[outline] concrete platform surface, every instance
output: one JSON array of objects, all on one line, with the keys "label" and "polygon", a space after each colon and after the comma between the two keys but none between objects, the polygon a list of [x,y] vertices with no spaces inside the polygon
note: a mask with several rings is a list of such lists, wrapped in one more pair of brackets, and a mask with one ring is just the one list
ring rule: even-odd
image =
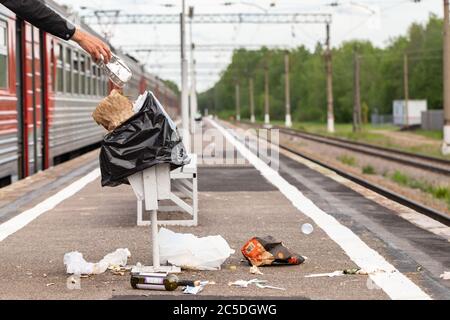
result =
[{"label": "concrete platform surface", "polygon": [[[219,234],[225,238],[236,253],[227,260],[220,271],[184,271],[178,277],[186,279],[215,281],[215,284],[207,286],[199,296],[233,298],[279,297],[301,299],[389,299],[388,295],[365,275],[353,275],[330,278],[305,278],[305,275],[357,267],[341,247],[310,219],[301,212],[272,184],[250,165],[227,166],[209,166],[199,167],[199,225],[195,227],[168,227],[173,231],[203,236]],[[81,251],[87,261],[97,262],[106,254],[118,248],[128,248],[132,254],[128,264],[140,263],[151,265],[151,244],[149,227],[136,227],[136,206],[135,197],[130,187],[102,188],[98,177],[73,195],[0,242],[0,299],[127,299],[142,298],[146,299],[183,296],[181,289],[171,293],[155,291],[133,290],[129,282],[129,275],[114,275],[110,272],[81,279],[80,289],[73,289],[68,280],[63,263],[63,257],[66,252]],[[285,243],[291,250],[308,258],[304,264],[297,266],[281,266],[260,268],[264,275],[258,276],[249,273],[249,267],[242,259],[240,248],[250,237],[271,235]],[[403,259],[404,267],[401,271],[432,297],[445,298],[445,288],[433,286],[416,268],[416,261],[402,251],[408,257]],[[396,266],[399,255],[376,233],[360,228],[359,236]],[[253,286],[244,288],[228,287],[228,282],[241,279],[248,280],[256,277],[268,281],[270,285],[282,287],[287,290],[260,289]],[[66,174],[61,172],[61,178],[78,168],[94,162],[97,156],[94,151],[83,159],[70,162],[65,165]],[[292,183],[319,202],[320,194],[313,194],[315,189],[298,183],[294,177],[290,177]],[[17,213],[33,206],[48,195],[42,193],[31,202],[18,205]],[[345,198],[346,193],[340,188],[329,188],[328,192],[347,201],[356,199]],[[299,228],[307,221],[315,226],[313,234],[304,235]],[[293,164],[282,157],[282,175],[288,175]],[[75,176],[61,184],[60,188],[80,178]],[[351,224],[350,218],[342,216],[345,223]],[[323,201],[322,206],[329,206],[331,202]],[[229,266],[237,266],[235,271]],[[336,215],[343,214],[337,210]]]}]

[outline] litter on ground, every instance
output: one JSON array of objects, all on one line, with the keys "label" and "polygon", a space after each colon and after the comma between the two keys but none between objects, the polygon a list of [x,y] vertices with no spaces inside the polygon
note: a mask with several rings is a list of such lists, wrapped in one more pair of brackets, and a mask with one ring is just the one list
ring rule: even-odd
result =
[{"label": "litter on ground", "polygon": [[220,270],[221,266],[228,257],[235,252],[228,244],[224,238],[219,235],[215,236],[197,237],[192,234],[186,234],[176,233],[164,228],[160,228],[159,235],[160,262],[164,265],[166,263],[186,269],[199,270]]},{"label": "litter on ground", "polygon": [[371,275],[379,273],[383,273],[387,271],[379,269],[372,270],[370,271],[357,268],[353,268],[351,269],[339,270],[332,272],[328,273],[310,274],[305,276],[306,278],[317,277],[333,277],[347,275]]},{"label": "litter on ground", "polygon": [[252,279],[248,281],[242,280],[238,280],[233,282],[229,282],[228,285],[231,286],[235,286],[243,288],[247,288],[250,284],[257,283],[267,283],[267,280]]},{"label": "litter on ground", "polygon": [[264,237],[254,237],[248,241],[241,249],[241,252],[251,265],[255,266],[280,265],[297,265],[302,263],[306,260],[299,255],[291,252],[282,242],[277,240],[271,236]]},{"label": "litter on ground", "polygon": [[343,271],[336,271],[328,273],[310,274],[305,276],[306,278],[319,277],[333,277],[340,276],[344,275]]},{"label": "litter on ground", "polygon": [[198,286],[186,286],[183,291],[184,294],[191,294],[195,295],[201,292],[204,288],[204,286],[200,285]]},{"label": "litter on ground", "polygon": [[265,285],[260,283],[256,283],[256,285],[258,288],[265,289],[272,289],[284,291],[286,290],[285,288],[272,286],[268,285]]},{"label": "litter on ground", "polygon": [[83,257],[82,253],[76,251],[65,254],[63,261],[66,268],[66,272],[69,274],[83,275],[96,274],[100,274],[105,272],[109,267],[117,268],[117,266],[122,267],[126,266],[128,258],[131,256],[130,250],[121,248],[113,252],[106,255],[103,259],[96,263],[87,262]]},{"label": "litter on ground", "polygon": [[263,275],[263,274],[259,269],[257,266],[254,266],[250,267],[250,273],[252,274]]}]

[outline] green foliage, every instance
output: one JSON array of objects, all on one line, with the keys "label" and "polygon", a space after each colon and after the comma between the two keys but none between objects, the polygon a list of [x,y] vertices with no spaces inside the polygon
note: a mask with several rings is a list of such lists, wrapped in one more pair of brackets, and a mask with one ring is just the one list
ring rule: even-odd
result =
[{"label": "green foliage", "polygon": [[450,187],[442,186],[435,186],[425,181],[415,179],[399,171],[395,171],[393,175],[391,176],[391,180],[399,184],[400,185],[420,190],[423,192],[430,194],[437,199],[446,201],[450,209]]},{"label": "green foliage", "polygon": [[372,175],[376,174],[376,172],[373,166],[369,165],[367,165],[362,168],[362,173],[365,174]]},{"label": "green foliage", "polygon": [[[403,98],[403,55],[407,52],[409,60],[409,90],[411,99],[427,99],[430,110],[442,108],[442,19],[430,14],[428,22],[423,25],[415,23],[410,26],[407,35],[392,39],[384,49],[378,48],[368,41],[349,41],[332,50],[333,62],[333,86],[335,117],[337,122],[350,122],[352,118],[353,100],[353,65],[355,49],[360,56],[361,75],[361,98],[365,120],[375,110],[382,114],[390,114],[392,110],[392,100]],[[201,109],[209,108],[210,113],[218,113],[222,110],[235,111],[235,84],[238,79],[241,89],[241,115],[244,119],[250,117],[248,79],[253,77],[255,88],[255,114],[258,119],[263,119],[264,101],[264,68],[267,62],[269,72],[270,94],[270,111],[272,120],[283,120],[285,109],[284,84],[284,51],[263,49],[252,51],[242,49],[235,51],[231,63],[221,76],[220,80],[210,89],[199,95],[199,105]],[[319,43],[313,52],[301,46],[290,52],[291,106],[293,120],[305,122],[326,122],[326,87],[324,51]]]},{"label": "green foliage", "polygon": [[180,91],[177,84],[173,81],[169,80],[162,80],[164,83],[166,85],[178,95],[180,92]]},{"label": "green foliage", "polygon": [[350,156],[345,154],[340,156],[337,159],[344,164],[351,166],[355,166],[357,162],[355,158],[352,156]]},{"label": "green foliage", "polygon": [[408,186],[410,180],[408,176],[399,171],[395,171],[391,178],[393,181],[399,184],[404,186]]}]

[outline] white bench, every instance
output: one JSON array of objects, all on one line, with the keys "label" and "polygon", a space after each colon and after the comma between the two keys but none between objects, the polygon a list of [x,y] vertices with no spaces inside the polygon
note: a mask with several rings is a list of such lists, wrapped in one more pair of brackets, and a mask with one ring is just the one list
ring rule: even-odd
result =
[{"label": "white bench", "polygon": [[[172,273],[181,272],[180,267],[168,266],[160,266],[158,234],[158,224],[169,225],[197,226],[198,218],[198,201],[197,178],[197,155],[190,155],[191,162],[187,165],[170,172],[170,164],[160,164],[144,170],[129,177],[128,179],[137,198],[137,226],[146,226],[151,225],[153,261],[153,266],[147,267],[133,268],[132,272],[157,272]],[[179,211],[180,208],[191,215],[193,219],[183,220],[158,220],[157,215],[158,210],[163,211]],[[177,206],[175,207],[159,206],[159,200],[172,200]],[[192,199],[192,206],[187,203],[172,191],[177,191]],[[150,220],[143,220],[143,206],[146,211],[150,211]]]},{"label": "white bench", "polygon": [[[189,214],[193,218],[182,220],[157,220],[158,225],[167,225],[196,226],[198,222],[198,194],[197,171],[197,154],[190,154],[190,163],[171,172],[170,173],[169,164],[161,164],[144,170],[129,177],[129,181],[134,191],[137,198],[137,226],[146,226],[151,225],[152,221],[143,219],[143,209],[145,203],[145,210],[150,211],[173,212],[181,209]],[[159,206],[158,200],[171,200],[176,206]],[[184,196],[192,200],[192,205],[188,203],[178,196],[175,192],[181,193]]]}]

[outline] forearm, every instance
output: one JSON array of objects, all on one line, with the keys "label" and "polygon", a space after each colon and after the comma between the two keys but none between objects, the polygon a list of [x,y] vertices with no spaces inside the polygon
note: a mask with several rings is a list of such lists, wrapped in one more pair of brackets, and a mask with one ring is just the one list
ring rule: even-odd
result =
[{"label": "forearm", "polygon": [[16,14],[16,15],[37,27],[64,40],[70,40],[75,32],[75,28],[72,24],[52,10],[39,0],[0,0],[0,2]]}]

